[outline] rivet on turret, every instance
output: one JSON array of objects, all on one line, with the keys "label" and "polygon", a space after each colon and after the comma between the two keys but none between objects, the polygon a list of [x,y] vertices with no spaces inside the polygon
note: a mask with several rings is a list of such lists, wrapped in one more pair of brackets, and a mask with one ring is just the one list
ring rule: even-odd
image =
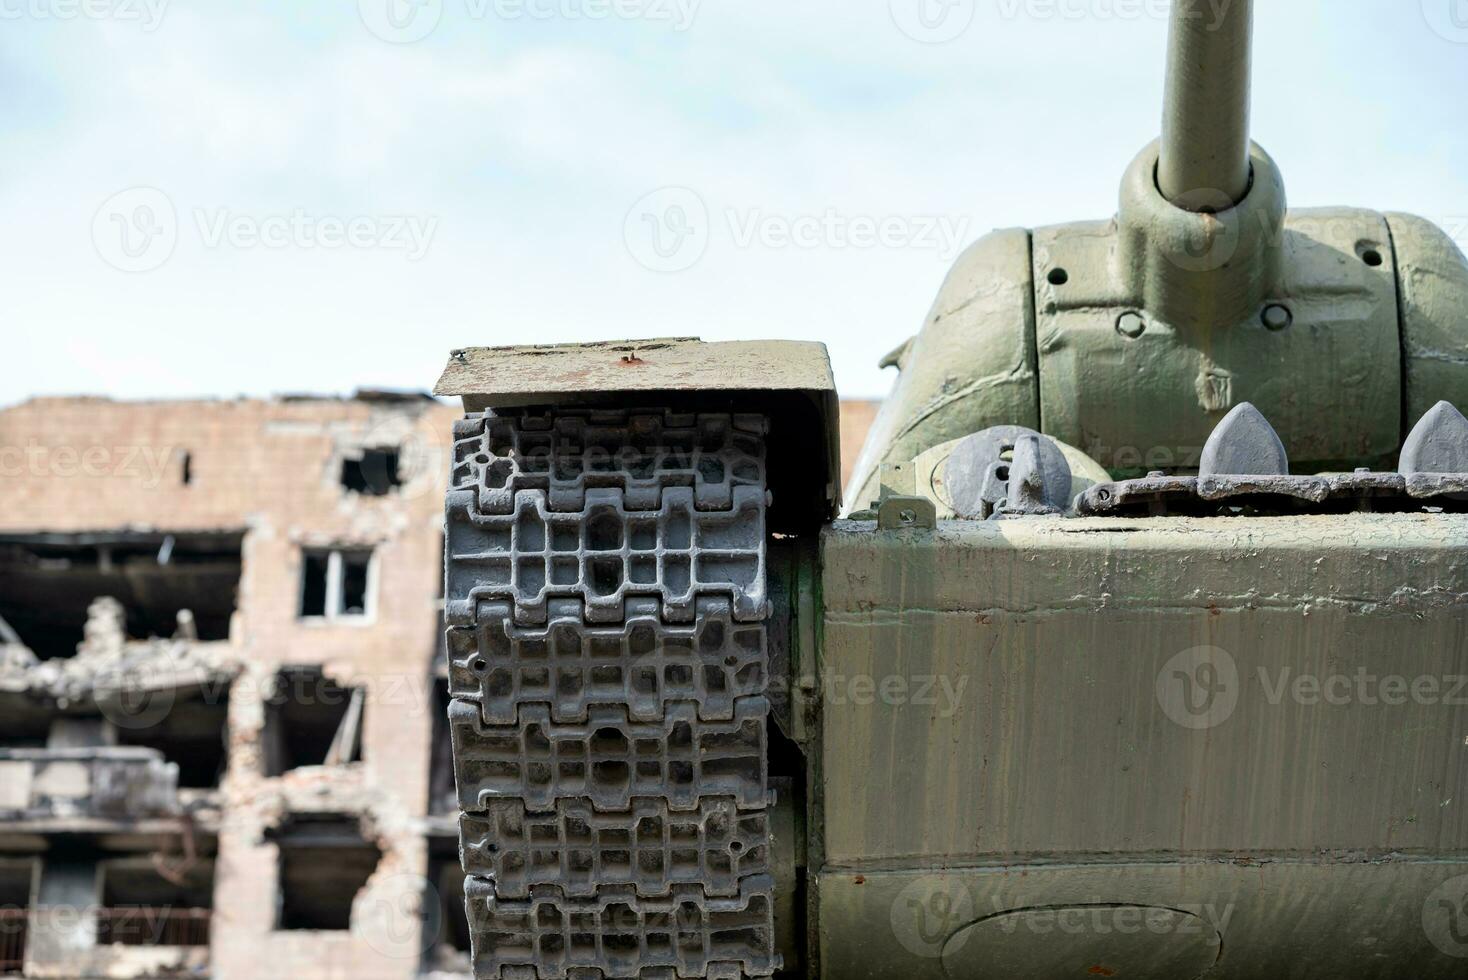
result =
[{"label": "rivet on turret", "polygon": [[1200,477],[1227,476],[1282,476],[1290,474],[1287,452],[1276,431],[1264,416],[1251,404],[1246,402],[1235,407],[1217,426],[1205,445],[1200,466]]},{"label": "rivet on turret", "polygon": [[1261,317],[1264,326],[1271,331],[1280,331],[1289,327],[1293,321],[1293,315],[1289,308],[1280,304],[1272,304],[1265,307]]},{"label": "rivet on turret", "polygon": [[1137,339],[1145,333],[1147,326],[1145,319],[1137,312],[1128,312],[1122,314],[1118,319],[1116,326],[1117,332],[1128,339]]}]

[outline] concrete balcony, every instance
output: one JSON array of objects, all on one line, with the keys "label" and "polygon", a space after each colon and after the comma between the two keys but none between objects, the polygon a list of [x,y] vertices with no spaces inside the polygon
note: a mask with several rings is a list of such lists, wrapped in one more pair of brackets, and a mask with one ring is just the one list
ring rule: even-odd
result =
[{"label": "concrete balcony", "polygon": [[161,751],[135,747],[93,747],[89,748],[0,750],[0,821],[7,823],[129,822],[174,817],[180,814],[178,795],[178,766],[164,761]]}]

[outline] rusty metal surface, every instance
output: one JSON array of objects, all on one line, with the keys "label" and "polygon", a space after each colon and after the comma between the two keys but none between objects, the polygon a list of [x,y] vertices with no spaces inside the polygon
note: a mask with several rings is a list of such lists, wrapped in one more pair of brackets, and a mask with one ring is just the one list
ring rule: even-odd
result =
[{"label": "rusty metal surface", "polygon": [[835,391],[835,384],[824,344],[789,341],[750,341],[706,343],[693,338],[662,339],[565,345],[468,348],[452,353],[434,392],[446,396],[486,396],[488,405],[496,406],[557,401],[553,396],[583,393],[735,390]]},{"label": "rusty metal surface", "polygon": [[1082,493],[1077,501],[1077,514],[1095,517],[1128,515],[1209,514],[1208,506],[1246,503],[1257,510],[1308,513],[1322,513],[1321,504],[1332,510],[1420,512],[1431,507],[1460,510],[1468,494],[1468,474],[1412,474],[1363,472],[1327,476],[1179,477],[1154,473],[1145,478],[1097,485]]},{"label": "rusty metal surface", "polygon": [[1364,468],[1348,474],[1292,477],[1286,450],[1269,421],[1250,403],[1239,405],[1215,429],[1204,448],[1199,477],[1175,477],[1156,470],[1144,478],[1095,485],[1077,497],[1076,510],[1081,516],[1207,514],[1206,504],[1245,505],[1257,512],[1299,512],[1312,505],[1315,512],[1330,510],[1420,512],[1432,508],[1462,510],[1468,488],[1468,420],[1451,404],[1444,400],[1425,415],[1408,438],[1401,455],[1400,473],[1373,472]]}]

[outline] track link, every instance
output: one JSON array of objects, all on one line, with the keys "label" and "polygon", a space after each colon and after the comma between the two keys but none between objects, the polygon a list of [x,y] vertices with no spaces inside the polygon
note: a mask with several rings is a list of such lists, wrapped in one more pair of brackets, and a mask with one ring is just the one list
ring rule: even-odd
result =
[{"label": "track link", "polygon": [[769,660],[767,631],[764,420],[760,416],[639,411],[472,414],[456,424],[453,475],[447,502],[446,609],[454,764],[461,808],[460,838],[476,976],[484,980],[601,980],[605,978],[737,980],[776,973],[767,755]]}]

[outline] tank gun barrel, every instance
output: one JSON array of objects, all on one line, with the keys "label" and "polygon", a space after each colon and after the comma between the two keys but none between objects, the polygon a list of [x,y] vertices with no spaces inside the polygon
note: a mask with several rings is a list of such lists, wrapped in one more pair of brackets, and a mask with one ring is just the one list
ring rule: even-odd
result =
[{"label": "tank gun barrel", "polygon": [[1220,210],[1221,196],[1231,205],[1243,201],[1250,184],[1250,97],[1253,0],[1230,0],[1221,6],[1190,0],[1174,0],[1171,22],[1162,139],[1158,176],[1160,192],[1174,205],[1191,211]]}]

